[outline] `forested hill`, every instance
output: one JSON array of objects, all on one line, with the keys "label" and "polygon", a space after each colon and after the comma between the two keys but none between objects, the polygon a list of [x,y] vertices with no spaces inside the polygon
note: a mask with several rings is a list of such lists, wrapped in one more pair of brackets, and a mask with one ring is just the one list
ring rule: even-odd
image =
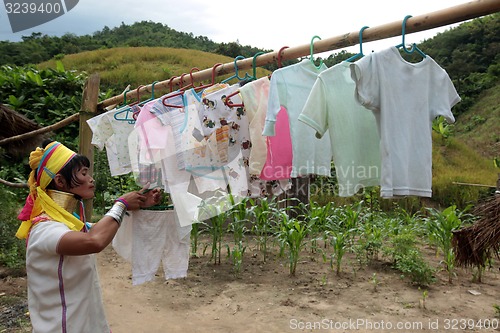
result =
[{"label": "forested hill", "polygon": [[191,33],[180,32],[170,28],[166,25],[149,21],[143,21],[128,25],[122,24],[118,27],[111,29],[107,26],[102,30],[89,35],[78,36],[74,34],[66,34],[61,37],[50,36],[39,33],[33,33],[29,36],[23,36],[21,42],[0,41],[0,65],[8,64],[15,65],[37,64],[56,57],[104,48],[149,46],[147,47],[164,47],[192,49],[229,56],[233,58],[239,55],[250,56],[260,51],[269,51],[247,46],[242,46],[238,42],[216,43],[203,36],[195,36]]}]

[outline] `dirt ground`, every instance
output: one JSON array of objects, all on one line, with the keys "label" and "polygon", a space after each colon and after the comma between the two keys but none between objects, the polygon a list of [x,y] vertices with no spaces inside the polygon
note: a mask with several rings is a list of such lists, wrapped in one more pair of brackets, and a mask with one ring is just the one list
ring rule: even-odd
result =
[{"label": "dirt ground", "polygon": [[[443,271],[438,272],[437,281],[428,288],[426,298],[423,289],[413,286],[383,259],[362,268],[350,252],[344,257],[341,276],[337,276],[319,253],[311,253],[309,249],[302,253],[295,277],[290,276],[286,258],[277,256],[279,249],[275,246],[269,259],[264,264],[260,251],[250,243],[247,248],[240,273],[236,275],[224,249],[221,265],[214,265],[210,260],[210,249],[203,255],[202,250],[209,238],[201,238],[200,250],[196,256],[191,257],[187,278],[165,281],[161,268],[153,281],[132,287],[131,265],[122,259],[111,246],[97,256],[107,316],[113,333],[218,332],[441,332],[500,332],[500,317],[494,305],[500,305],[500,273],[498,260],[494,260],[494,266],[485,272],[482,283],[472,283],[472,271],[460,268],[456,269],[457,275],[451,285],[447,282],[447,274]],[[26,281],[24,277],[4,277],[0,282],[0,298],[15,295],[25,296]],[[23,312],[18,303],[16,307],[0,306],[1,319],[5,322],[6,313]],[[435,268],[440,265],[433,249],[424,249],[426,256]],[[19,329],[1,329],[5,324],[0,323],[0,332],[30,332],[29,328]]]}]

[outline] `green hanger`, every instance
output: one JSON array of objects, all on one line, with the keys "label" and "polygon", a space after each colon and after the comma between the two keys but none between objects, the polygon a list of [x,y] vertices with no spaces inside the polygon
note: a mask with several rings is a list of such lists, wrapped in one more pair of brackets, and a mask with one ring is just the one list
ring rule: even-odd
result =
[{"label": "green hanger", "polygon": [[397,45],[396,48],[398,48],[398,49],[402,47],[405,53],[410,54],[411,54],[415,51],[416,51],[424,58],[426,58],[426,54],[421,50],[417,47],[416,43],[413,43],[411,48],[407,49],[405,45],[405,39],[406,23],[408,19],[412,17],[411,15],[407,15],[404,19],[402,25],[402,43]]},{"label": "green hanger", "polygon": [[314,47],[313,49],[314,40],[317,39],[321,40],[322,39],[318,36],[314,36],[311,40],[310,45],[310,60],[313,65],[318,69],[320,69],[321,68],[323,64],[323,60],[321,58],[319,65],[316,65],[314,61],[313,53]]},{"label": "green hanger", "polygon": [[359,53],[351,57],[346,60],[347,62],[351,62],[358,58],[363,57],[364,55],[362,49],[362,35],[364,30],[368,28],[368,26],[365,26],[361,28],[359,32],[359,43],[360,49]]},{"label": "green hanger", "polygon": [[256,68],[256,58],[260,55],[265,53],[263,52],[257,52],[253,57],[252,65],[253,71],[253,77],[250,79],[255,80],[257,79]]},{"label": "green hanger", "polygon": [[237,60],[244,59],[244,57],[240,55],[238,55],[234,60],[234,68],[235,74],[234,74],[220,82],[225,83],[235,78],[241,81],[242,79],[243,81],[246,77],[246,76],[242,78],[240,77],[239,76],[239,72],[237,64]]}]

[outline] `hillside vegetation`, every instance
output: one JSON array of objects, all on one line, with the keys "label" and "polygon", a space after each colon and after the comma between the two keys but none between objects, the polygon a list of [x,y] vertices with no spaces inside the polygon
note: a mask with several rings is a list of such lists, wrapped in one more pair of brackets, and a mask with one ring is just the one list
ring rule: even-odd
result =
[{"label": "hillside vegetation", "polygon": [[[121,92],[129,84],[133,89],[146,84],[150,84],[156,81],[163,81],[175,76],[179,76],[185,73],[189,74],[194,68],[194,71],[213,67],[217,63],[230,63],[234,58],[202,51],[174,48],[150,47],[121,47],[117,48],[89,51],[65,56],[60,59],[54,59],[41,63],[37,67],[42,69],[51,68],[56,68],[58,60],[62,62],[65,68],[87,73],[99,73],[101,80],[101,91],[110,89],[115,92]],[[266,75],[270,72],[262,68],[257,68],[257,73],[259,77]],[[189,75],[185,75],[184,80],[189,84]],[[217,79],[222,80],[224,76]]]}]

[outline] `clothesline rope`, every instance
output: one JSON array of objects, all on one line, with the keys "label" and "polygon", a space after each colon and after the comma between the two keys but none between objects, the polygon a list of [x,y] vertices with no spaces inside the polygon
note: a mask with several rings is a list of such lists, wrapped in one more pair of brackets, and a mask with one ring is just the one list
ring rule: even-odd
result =
[{"label": "clothesline rope", "polygon": [[[495,13],[500,11],[500,0],[476,0],[456,6],[409,18],[406,22],[406,34],[423,31],[464,21]],[[294,59],[310,55],[310,43],[304,45],[282,49],[260,55],[256,58],[252,57],[226,63],[216,68],[214,73],[218,76],[234,73],[236,63],[238,70],[251,69],[253,65],[260,66],[277,62],[281,50],[281,60]],[[314,54],[340,49],[359,44],[359,30],[349,33],[325,39],[319,40],[314,43]],[[367,28],[363,33],[363,42],[375,41],[401,35],[402,19],[391,23]],[[153,84],[149,84],[124,94],[115,96],[98,103],[97,109],[102,110],[108,106],[122,103],[124,99],[135,97],[139,93],[152,93]],[[208,68],[192,74],[193,83],[207,80],[212,77],[213,68]],[[165,90],[168,86],[179,84],[181,77],[174,77],[167,80],[155,83],[153,88],[157,91]]]}]

